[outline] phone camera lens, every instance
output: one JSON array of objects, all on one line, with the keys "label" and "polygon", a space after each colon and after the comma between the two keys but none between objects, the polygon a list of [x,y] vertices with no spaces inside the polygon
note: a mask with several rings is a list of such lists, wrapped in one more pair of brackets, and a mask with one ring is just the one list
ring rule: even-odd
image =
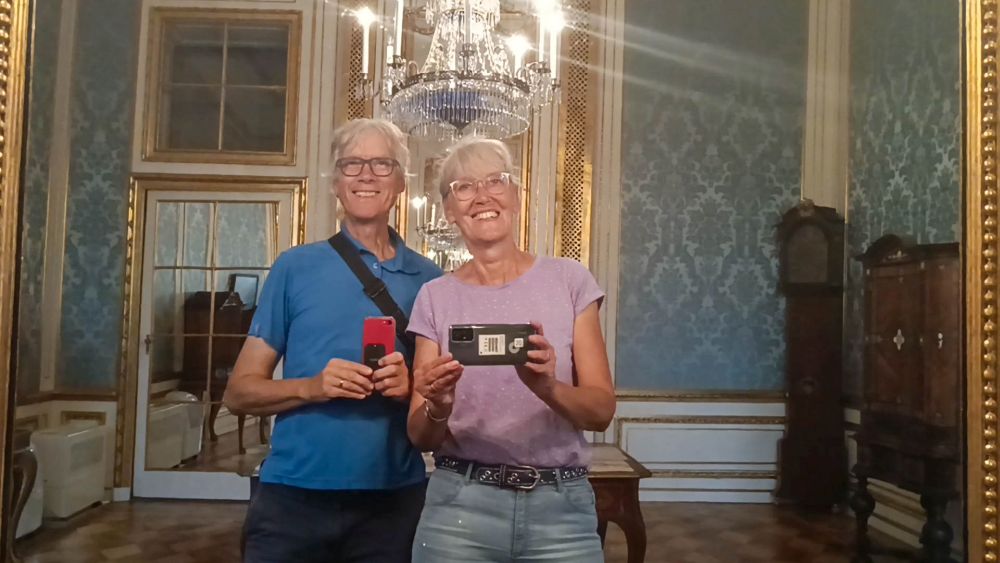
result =
[{"label": "phone camera lens", "polygon": [[473,339],[473,331],[471,328],[463,327],[461,328],[452,328],[451,333],[451,340],[455,342],[471,342]]}]

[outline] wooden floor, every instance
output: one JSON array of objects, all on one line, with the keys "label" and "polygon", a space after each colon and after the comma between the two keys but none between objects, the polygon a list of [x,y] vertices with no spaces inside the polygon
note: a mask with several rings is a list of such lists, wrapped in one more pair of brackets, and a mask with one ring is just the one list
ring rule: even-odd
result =
[{"label": "wooden floor", "polygon": [[[51,525],[19,541],[17,545],[26,563],[95,563],[99,562],[188,563],[194,562],[215,563],[238,562],[240,529],[245,512],[244,503],[174,501],[137,501],[102,505],[57,526]],[[793,562],[828,563],[848,561],[853,521],[842,515],[810,515],[769,505],[736,505],[681,503],[643,503],[648,536],[647,563],[685,563],[748,562],[789,563]],[[607,563],[624,563],[626,559],[624,537],[613,524],[608,531],[606,553]]]}]

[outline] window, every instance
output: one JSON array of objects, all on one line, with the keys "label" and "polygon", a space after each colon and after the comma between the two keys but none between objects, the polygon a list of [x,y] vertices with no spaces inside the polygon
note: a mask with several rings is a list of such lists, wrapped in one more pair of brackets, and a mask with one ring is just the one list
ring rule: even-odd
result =
[{"label": "window", "polygon": [[268,164],[295,164],[295,149],[301,16],[298,12],[224,11],[159,9],[153,11],[151,26],[151,46],[143,156],[144,160],[225,163]]}]

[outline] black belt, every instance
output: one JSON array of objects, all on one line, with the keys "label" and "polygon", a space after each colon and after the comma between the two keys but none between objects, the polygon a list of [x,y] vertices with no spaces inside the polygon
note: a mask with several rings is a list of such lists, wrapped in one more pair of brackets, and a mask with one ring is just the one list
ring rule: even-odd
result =
[{"label": "black belt", "polygon": [[501,464],[497,465],[482,464],[472,461],[442,456],[435,461],[436,467],[464,475],[468,474],[470,478],[478,482],[503,488],[511,488],[525,490],[530,490],[539,485],[548,485],[585,478],[589,472],[586,467],[539,468],[527,466]]}]

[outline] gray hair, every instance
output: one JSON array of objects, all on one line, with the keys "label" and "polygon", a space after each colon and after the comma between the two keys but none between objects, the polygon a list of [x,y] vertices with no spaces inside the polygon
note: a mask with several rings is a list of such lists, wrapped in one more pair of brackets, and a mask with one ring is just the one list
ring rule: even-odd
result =
[{"label": "gray hair", "polygon": [[362,136],[368,133],[375,133],[381,136],[388,144],[393,158],[399,162],[404,179],[408,173],[410,162],[410,154],[405,134],[395,125],[389,121],[384,119],[357,118],[349,121],[342,125],[334,131],[331,145],[331,161],[334,165],[342,157],[343,153],[359,140]]},{"label": "gray hair", "polygon": [[[474,161],[495,160],[501,164],[504,172],[513,173],[513,160],[509,149],[506,144],[498,140],[475,136],[469,136],[458,141],[448,149],[447,154],[439,164],[438,188],[443,201],[450,193],[450,183],[469,168]],[[516,175],[512,174],[512,181],[517,181]]]}]

